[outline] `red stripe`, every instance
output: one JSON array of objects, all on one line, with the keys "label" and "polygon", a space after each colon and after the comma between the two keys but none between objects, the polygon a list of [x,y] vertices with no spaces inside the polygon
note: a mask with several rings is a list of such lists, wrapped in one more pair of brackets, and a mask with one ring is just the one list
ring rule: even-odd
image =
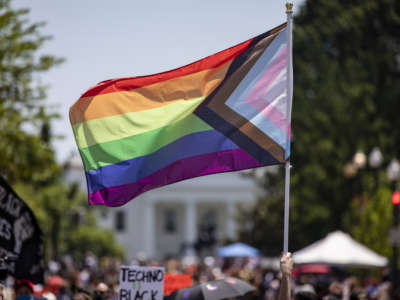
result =
[{"label": "red stripe", "polygon": [[148,85],[178,77],[201,71],[208,69],[217,67],[234,59],[248,48],[253,38],[237,45],[185,66],[172,70],[147,76],[131,77],[107,80],[99,83],[95,86],[91,88],[82,95],[81,98],[90,97],[103,94],[122,91],[128,91]]}]

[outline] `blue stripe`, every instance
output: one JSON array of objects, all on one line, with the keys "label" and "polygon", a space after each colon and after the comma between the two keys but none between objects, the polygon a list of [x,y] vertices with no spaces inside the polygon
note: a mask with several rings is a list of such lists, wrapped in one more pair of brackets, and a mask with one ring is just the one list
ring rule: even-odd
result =
[{"label": "blue stripe", "polygon": [[215,130],[209,130],[201,132],[189,134],[148,155],[121,162],[117,164],[110,165],[86,172],[89,193],[105,188],[122,185],[135,182],[155,172],[156,171],[182,159],[199,155],[238,148],[238,146],[219,132]]},{"label": "blue stripe", "polygon": [[285,160],[287,160],[289,158],[291,150],[291,145],[290,147],[291,143],[291,141],[290,138],[286,145],[285,152]]}]

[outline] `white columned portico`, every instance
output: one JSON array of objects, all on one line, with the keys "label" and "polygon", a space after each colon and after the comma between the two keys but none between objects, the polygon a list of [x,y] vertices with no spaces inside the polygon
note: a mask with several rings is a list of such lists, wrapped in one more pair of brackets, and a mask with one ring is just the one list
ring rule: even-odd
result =
[{"label": "white columned portico", "polygon": [[193,246],[197,238],[197,228],[196,211],[195,202],[191,201],[191,199],[189,199],[189,200],[185,205],[185,216],[184,220],[185,232],[185,241],[184,241],[186,246],[185,253],[186,256],[194,256],[195,254]]},{"label": "white columned portico", "polygon": [[155,227],[154,225],[155,221],[154,202],[147,200],[144,206],[144,217],[145,215],[144,221],[145,227],[143,230],[145,233],[145,250],[148,256],[149,257],[154,258],[156,253],[155,252]]},{"label": "white columned portico", "polygon": [[226,228],[226,232],[228,239],[233,240],[235,240],[236,236],[236,207],[235,202],[227,202],[226,205],[227,209]]}]

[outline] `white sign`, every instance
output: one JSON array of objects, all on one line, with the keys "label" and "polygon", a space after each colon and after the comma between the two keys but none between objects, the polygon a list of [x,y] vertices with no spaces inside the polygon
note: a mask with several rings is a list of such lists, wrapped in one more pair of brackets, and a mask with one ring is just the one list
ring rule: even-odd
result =
[{"label": "white sign", "polygon": [[151,267],[129,266],[121,266],[120,273],[120,279],[119,300],[163,300],[164,276],[164,268],[160,267]]}]

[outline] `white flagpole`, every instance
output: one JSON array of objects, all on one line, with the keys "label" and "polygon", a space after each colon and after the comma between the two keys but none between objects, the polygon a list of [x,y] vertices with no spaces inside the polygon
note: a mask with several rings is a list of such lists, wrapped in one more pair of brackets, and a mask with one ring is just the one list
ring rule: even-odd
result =
[{"label": "white flagpole", "polygon": [[[291,117],[291,112],[293,92],[293,82],[292,41],[292,29],[293,3],[286,3],[287,25],[287,105],[286,128],[286,133],[289,134],[289,129]],[[290,205],[289,201],[290,193],[290,169],[291,167],[289,157],[285,164],[285,198],[284,221],[284,240],[283,249],[284,253],[288,253],[289,220],[289,209]],[[289,138],[286,142],[290,143]],[[290,149],[287,147],[291,145],[287,145],[286,149]]]}]

